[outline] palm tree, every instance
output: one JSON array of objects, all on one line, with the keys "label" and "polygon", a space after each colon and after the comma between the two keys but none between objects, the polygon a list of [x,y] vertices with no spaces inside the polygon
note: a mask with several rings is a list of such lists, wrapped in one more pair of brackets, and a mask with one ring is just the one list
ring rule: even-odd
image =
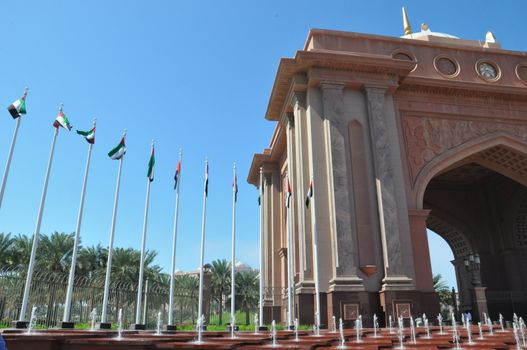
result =
[{"label": "palm tree", "polygon": [[446,281],[442,278],[441,274],[434,274],[433,277],[433,285],[434,291],[438,294],[441,308],[442,310],[446,310],[449,306],[453,306],[452,302],[451,293],[450,289]]},{"label": "palm tree", "polygon": [[11,266],[16,267],[22,270],[26,269],[29,262],[31,253],[32,245],[32,239],[26,235],[18,234],[15,238],[12,246],[11,261]]},{"label": "palm tree", "polygon": [[246,325],[250,324],[250,313],[251,309],[255,306],[258,300],[259,292],[259,276],[258,272],[254,271],[249,271],[245,272],[240,272],[236,274],[236,293],[238,298],[237,303],[245,311],[246,315]]},{"label": "palm tree", "polygon": [[[199,280],[197,276],[193,275],[181,275],[179,285],[184,295],[180,295],[180,305],[182,306],[184,305],[191,310],[191,316],[192,324],[194,324],[195,318],[195,313],[197,310],[199,287]],[[181,314],[183,314],[183,309],[181,309]]]},{"label": "palm tree", "polygon": [[228,294],[230,287],[231,272],[230,265],[226,259],[217,259],[211,263],[211,271],[212,275],[211,278],[212,296],[218,303],[219,324],[222,325],[223,304],[224,296]]},{"label": "palm tree", "polygon": [[71,257],[73,252],[74,238],[75,234],[73,233],[68,234],[55,232],[48,236],[43,234],[39,248],[42,248],[39,255],[39,266],[46,271],[51,272],[61,272],[65,273],[69,270],[71,263]]},{"label": "palm tree", "polygon": [[92,277],[93,273],[99,270],[105,270],[107,261],[107,256],[108,252],[106,248],[102,247],[100,243],[95,246],[85,247],[79,250],[77,261],[76,274],[80,276]]},{"label": "palm tree", "polygon": [[9,234],[0,233],[0,268],[4,268],[9,266],[12,258],[12,249],[15,239],[11,237],[11,236],[10,232]]}]

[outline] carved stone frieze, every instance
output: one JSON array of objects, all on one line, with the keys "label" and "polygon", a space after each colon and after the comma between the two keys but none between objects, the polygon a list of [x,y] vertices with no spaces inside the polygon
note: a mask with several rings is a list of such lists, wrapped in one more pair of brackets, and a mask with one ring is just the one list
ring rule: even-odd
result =
[{"label": "carved stone frieze", "polygon": [[385,96],[387,90],[385,88],[367,87],[365,89],[370,126],[370,130],[373,147],[375,170],[378,186],[378,196],[382,203],[379,206],[380,214],[381,232],[385,261],[385,267],[389,267],[394,272],[402,268],[401,254],[400,235],[397,214],[397,207],[393,168],[391,155],[390,138],[386,117],[384,112]]},{"label": "carved stone frieze", "polygon": [[421,170],[436,157],[451,149],[482,136],[496,132],[504,132],[521,140],[527,142],[527,125],[523,125],[467,120],[435,118],[427,117],[405,116],[402,119],[402,125],[410,176],[413,184]]}]

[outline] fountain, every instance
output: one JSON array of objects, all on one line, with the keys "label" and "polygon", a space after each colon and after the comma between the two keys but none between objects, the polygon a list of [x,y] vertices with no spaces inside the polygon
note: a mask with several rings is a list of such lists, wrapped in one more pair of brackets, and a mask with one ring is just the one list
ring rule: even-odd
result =
[{"label": "fountain", "polygon": [[389,327],[389,333],[392,334],[394,333],[393,328],[393,320],[391,315],[389,315],[389,319],[388,323]]},{"label": "fountain", "polygon": [[501,329],[500,328],[499,332],[508,332],[505,329],[504,323],[504,319],[502,314],[500,312],[499,317],[499,321]]},{"label": "fountain", "polygon": [[516,322],[514,323],[513,324],[513,332],[515,340],[516,346],[516,350],[522,350],[522,346],[521,345],[519,332],[518,327]]},{"label": "fountain", "polygon": [[155,335],[161,335],[161,322],[162,324],[161,317],[161,312],[158,312],[157,317],[157,322]]},{"label": "fountain", "polygon": [[343,327],[343,322],[341,317],[339,320],[339,335],[340,341],[339,348],[346,348],[345,343],[345,339]]},{"label": "fountain", "polygon": [[275,320],[273,320],[271,326],[271,330],[272,346],[274,347],[278,345],[276,337],[277,339],[276,325]]},{"label": "fountain", "polygon": [[492,321],[489,316],[488,318],[487,316],[486,321],[487,319],[487,325],[489,329],[489,335],[492,336],[494,335],[493,330]]},{"label": "fountain", "polygon": [[294,323],[295,340],[296,341],[298,342],[299,341],[298,330],[298,318],[295,318]]},{"label": "fountain", "polygon": [[36,313],[37,307],[33,305],[30,317],[30,320],[28,325],[27,334],[31,334],[36,324]]},{"label": "fountain", "polygon": [[411,315],[410,320],[410,324],[411,338],[411,342],[414,344],[416,344],[416,338],[415,325],[413,317]]},{"label": "fountain", "polygon": [[486,324],[484,325],[488,324],[488,317],[486,313],[486,312],[483,313],[484,321],[483,319],[483,324]]},{"label": "fountain", "polygon": [[337,332],[336,321],[336,317],[334,316],[332,316],[332,333],[336,333]]},{"label": "fountain", "polygon": [[320,326],[319,322],[320,318],[319,316],[319,312],[318,311],[315,313],[315,317],[314,334],[316,336],[320,336]]},{"label": "fountain", "polygon": [[521,335],[523,346],[527,346],[525,333],[526,327],[525,323],[522,317],[520,317],[519,320],[519,327]]},{"label": "fountain", "polygon": [[373,316],[374,335],[373,336],[374,338],[378,338],[379,337],[378,332],[379,325],[378,323],[378,319],[375,313]]},{"label": "fountain", "polygon": [[453,342],[455,345],[454,349],[459,350],[463,348],[460,348],[459,343],[460,338],[458,333],[456,321],[454,313],[452,313],[451,316],[452,324],[453,338]]},{"label": "fountain", "polygon": [[230,318],[230,338],[232,339],[236,338],[235,333],[235,319],[234,315],[231,315]]},{"label": "fountain", "polygon": [[254,320],[254,334],[258,334],[259,326],[259,318],[257,313],[255,313]]},{"label": "fountain", "polygon": [[472,340],[472,336],[471,327],[470,321],[467,319],[465,323],[465,327],[467,332],[467,343],[470,345],[474,344]]},{"label": "fountain", "polygon": [[194,342],[200,344],[204,341],[202,341],[203,323],[203,315],[199,317],[198,316],[197,323],[197,328],[198,338],[196,342]]},{"label": "fountain", "polygon": [[441,335],[445,334],[444,330],[443,329],[443,319],[441,314],[440,313],[437,317],[438,323],[440,330],[439,334]]},{"label": "fountain", "polygon": [[95,308],[93,308],[90,314],[90,320],[91,326],[90,330],[93,331],[97,330],[96,329],[95,327],[97,314],[97,309]]},{"label": "fountain", "polygon": [[400,345],[399,345],[398,349],[402,349],[406,348],[404,346],[403,340],[404,342],[404,327],[403,320],[402,316],[399,316],[398,319],[398,336]]},{"label": "fountain", "polygon": [[357,343],[362,342],[361,337],[362,320],[362,316],[360,314],[359,316],[355,322],[356,336],[356,341]]},{"label": "fountain", "polygon": [[424,326],[426,330],[426,334],[427,334],[425,338],[427,339],[431,339],[431,335],[430,331],[429,322],[427,318],[424,318]]},{"label": "fountain", "polygon": [[480,340],[484,340],[483,331],[481,322],[478,322],[478,327],[479,335],[478,339]]},{"label": "fountain", "polygon": [[118,329],[118,334],[117,339],[122,339],[122,309],[119,309],[118,314],[118,325],[117,331]]}]

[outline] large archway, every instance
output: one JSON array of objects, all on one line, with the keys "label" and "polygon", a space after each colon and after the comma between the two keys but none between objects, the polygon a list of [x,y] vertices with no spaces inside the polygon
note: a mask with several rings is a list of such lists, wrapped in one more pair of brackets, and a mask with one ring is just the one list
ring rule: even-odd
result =
[{"label": "large archway", "polygon": [[445,239],[454,253],[454,264],[459,292],[460,311],[470,310],[477,315],[487,311],[494,320],[500,313],[510,318],[514,312],[527,312],[527,237],[527,154],[502,144],[496,144],[452,162],[444,161],[448,165],[431,177],[423,194],[423,208],[431,211],[426,226]]}]

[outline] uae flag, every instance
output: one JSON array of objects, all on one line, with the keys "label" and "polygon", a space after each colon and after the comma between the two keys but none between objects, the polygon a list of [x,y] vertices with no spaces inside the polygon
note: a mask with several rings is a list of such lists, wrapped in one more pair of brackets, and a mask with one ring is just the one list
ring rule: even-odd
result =
[{"label": "uae flag", "polygon": [[237,180],[237,176],[238,175],[234,174],[233,185],[234,192],[234,196],[235,202],[237,202],[238,186]]},{"label": "uae flag", "polygon": [[113,160],[118,160],[122,158],[126,152],[125,142],[125,138],[123,137],[119,144],[108,153],[108,156]]},{"label": "uae flag", "polygon": [[155,154],[154,156],[155,151],[153,147],[152,146],[152,150],[150,158],[148,165],[148,169],[147,176],[150,182],[152,182],[154,179],[154,172],[155,158]]},{"label": "uae flag", "polygon": [[178,184],[181,170],[181,160],[179,160],[177,164],[177,165],[174,177],[174,189],[177,189]]},{"label": "uae flag", "polygon": [[206,162],[205,177],[204,188],[205,196],[208,197],[208,183],[209,177],[208,175],[209,171],[208,161]]},{"label": "uae flag", "polygon": [[309,208],[309,205],[314,192],[313,187],[313,180],[311,179],[307,195],[306,194],[306,199],[305,204],[306,202],[306,207]]},{"label": "uae flag", "polygon": [[264,191],[263,180],[264,179],[260,178],[259,192],[258,197],[258,205],[261,206],[263,199]]},{"label": "uae flag", "polygon": [[77,134],[83,136],[89,144],[94,144],[95,140],[95,132],[96,128],[95,127],[88,131],[84,131],[76,130]]},{"label": "uae flag", "polygon": [[64,114],[62,110],[60,110],[58,115],[53,125],[55,128],[62,127],[69,131],[71,131],[72,126],[71,125],[65,114]]},{"label": "uae flag", "polygon": [[288,178],[287,180],[287,185],[286,202],[286,207],[289,208],[290,206],[291,197],[292,195],[290,183]]},{"label": "uae flag", "polygon": [[7,108],[13,119],[19,118],[21,116],[25,114],[26,114],[26,92],[23,97],[19,99],[14,102]]}]

